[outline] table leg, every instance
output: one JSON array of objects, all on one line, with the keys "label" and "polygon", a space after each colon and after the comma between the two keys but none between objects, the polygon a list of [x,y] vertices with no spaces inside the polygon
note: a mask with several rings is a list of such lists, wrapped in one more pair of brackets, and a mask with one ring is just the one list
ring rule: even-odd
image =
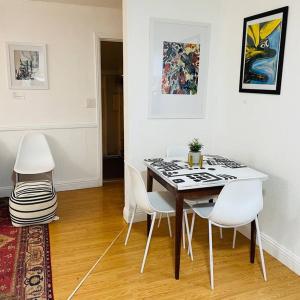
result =
[{"label": "table leg", "polygon": [[[147,169],[147,192],[152,192],[153,188],[153,178],[150,174],[149,169]],[[147,214],[147,237],[149,234],[151,223],[151,215]]]},{"label": "table leg", "polygon": [[251,234],[250,251],[250,262],[253,263],[254,263],[255,259],[256,240],[256,228],[255,221],[254,219],[251,223]]},{"label": "table leg", "polygon": [[148,236],[150,231],[151,223],[152,220],[151,215],[147,214],[147,236]]},{"label": "table leg", "polygon": [[175,238],[175,279],[179,280],[180,264],[180,259],[181,243],[182,227],[183,207],[183,196],[179,193],[177,193],[176,198],[176,219]]}]

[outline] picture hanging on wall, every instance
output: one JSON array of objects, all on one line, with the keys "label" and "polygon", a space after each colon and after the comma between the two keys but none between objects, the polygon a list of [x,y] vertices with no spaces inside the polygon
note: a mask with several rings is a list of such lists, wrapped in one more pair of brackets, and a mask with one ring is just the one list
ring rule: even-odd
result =
[{"label": "picture hanging on wall", "polygon": [[171,20],[151,19],[150,24],[150,81],[149,104],[148,114],[149,118],[203,118],[205,106],[207,82],[209,52],[210,30],[210,24],[194,23],[189,23]]},{"label": "picture hanging on wall", "polygon": [[198,90],[198,74],[199,70],[200,48],[200,44],[190,43],[181,43],[163,41],[163,52],[162,75],[162,94],[173,94],[196,95]]},{"label": "picture hanging on wall", "polygon": [[8,63],[9,87],[12,89],[48,89],[47,67],[46,50],[46,44],[39,45],[24,43],[7,43],[8,59]]},{"label": "picture hanging on wall", "polygon": [[288,7],[284,7],[256,15],[244,19],[241,64],[239,91],[249,93],[280,94],[284,54],[286,32],[288,13]]}]

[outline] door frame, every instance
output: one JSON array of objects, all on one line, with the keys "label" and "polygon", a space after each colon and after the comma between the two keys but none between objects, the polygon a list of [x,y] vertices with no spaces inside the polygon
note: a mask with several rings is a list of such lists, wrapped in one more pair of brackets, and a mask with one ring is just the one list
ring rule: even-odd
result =
[{"label": "door frame", "polygon": [[[97,134],[97,139],[96,143],[97,147],[97,176],[99,179],[99,186],[103,186],[103,155],[102,132],[102,105],[101,82],[101,49],[100,45],[101,41],[123,42],[123,38],[122,33],[117,33],[112,35],[98,32],[95,32],[94,35],[95,62],[95,85],[96,91],[95,89],[96,101],[96,112]],[[124,101],[124,96],[123,99]]]}]

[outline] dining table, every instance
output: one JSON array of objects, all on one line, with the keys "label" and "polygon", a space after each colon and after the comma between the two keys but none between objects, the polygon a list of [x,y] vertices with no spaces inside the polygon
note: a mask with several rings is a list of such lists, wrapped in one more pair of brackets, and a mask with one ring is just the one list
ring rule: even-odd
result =
[{"label": "dining table", "polygon": [[[181,238],[182,234],[182,223],[184,200],[196,200],[203,197],[214,198],[219,194],[224,186],[229,182],[233,180],[254,179],[265,181],[269,176],[255,169],[231,159],[218,155],[203,155],[203,159],[201,160],[201,164],[191,165],[186,158],[179,157],[167,158],[152,158],[144,159],[144,163],[147,168],[147,192],[153,192],[153,179],[159,183],[172,194],[176,202],[175,223],[175,279],[179,280],[180,274]],[[255,258],[256,236],[256,230],[255,221],[251,221],[251,227],[250,250],[250,262],[254,264]],[[151,219],[151,215],[147,215],[147,233],[149,234]]]}]

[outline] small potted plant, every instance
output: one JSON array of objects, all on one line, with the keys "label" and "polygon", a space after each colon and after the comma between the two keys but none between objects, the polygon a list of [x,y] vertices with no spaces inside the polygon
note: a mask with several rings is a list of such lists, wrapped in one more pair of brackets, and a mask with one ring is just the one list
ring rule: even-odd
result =
[{"label": "small potted plant", "polygon": [[198,164],[200,163],[201,155],[201,149],[203,148],[203,144],[200,143],[198,138],[194,138],[189,144],[189,150],[190,148],[189,157],[189,161],[191,165],[194,164]]}]

